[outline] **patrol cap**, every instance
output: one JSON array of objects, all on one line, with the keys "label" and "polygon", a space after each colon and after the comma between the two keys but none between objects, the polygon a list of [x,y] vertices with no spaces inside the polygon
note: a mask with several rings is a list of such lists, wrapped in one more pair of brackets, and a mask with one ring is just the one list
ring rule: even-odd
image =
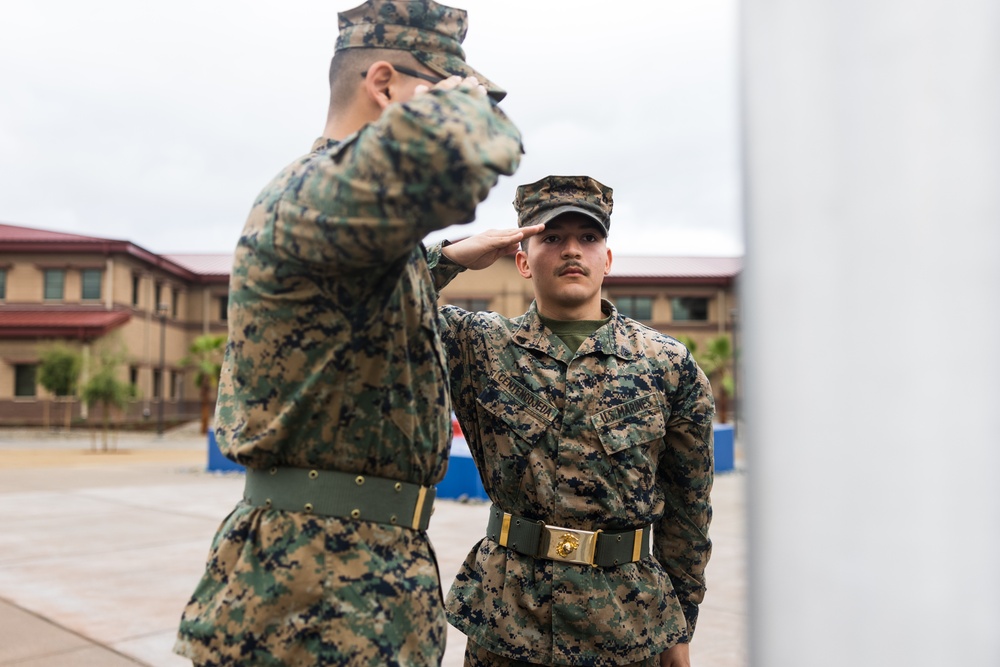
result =
[{"label": "patrol cap", "polygon": [[335,49],[364,48],[395,49],[409,52],[426,67],[445,78],[455,75],[476,77],[495,101],[500,101],[506,95],[505,91],[465,62],[465,54],[461,44],[464,40],[468,29],[467,11],[442,5],[432,0],[367,0],[363,4],[338,14],[339,32]]},{"label": "patrol cap", "polygon": [[613,206],[613,189],[588,176],[560,176],[550,175],[533,183],[519,186],[513,203],[518,215],[518,226],[523,227],[528,225],[545,224],[560,215],[572,212],[583,214],[598,223],[607,237],[610,226],[610,218]]}]

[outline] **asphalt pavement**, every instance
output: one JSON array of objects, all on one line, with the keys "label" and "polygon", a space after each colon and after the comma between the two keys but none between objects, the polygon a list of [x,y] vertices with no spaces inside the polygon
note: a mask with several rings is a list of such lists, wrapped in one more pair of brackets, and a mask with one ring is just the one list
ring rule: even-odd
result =
[{"label": "asphalt pavement", "polygon": [[[181,667],[191,663],[171,653],[180,613],[200,576],[211,539],[219,523],[242,495],[243,477],[238,473],[206,473],[206,439],[191,425],[163,434],[122,434],[110,439],[105,453],[100,436],[19,430],[0,432],[0,664],[27,667],[118,667],[122,666]],[[709,587],[691,650],[693,667],[744,667],[747,663],[745,479],[737,446],[737,471],[717,475],[713,494],[714,516],[711,532],[715,547],[707,574]],[[439,500],[429,530],[446,588],[487,520],[487,504]],[[461,666],[465,636],[450,627],[444,667]]]}]

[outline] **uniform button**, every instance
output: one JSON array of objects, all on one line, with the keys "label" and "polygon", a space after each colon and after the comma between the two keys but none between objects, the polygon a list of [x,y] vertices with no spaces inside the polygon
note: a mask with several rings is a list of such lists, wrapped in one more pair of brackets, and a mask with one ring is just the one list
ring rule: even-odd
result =
[{"label": "uniform button", "polygon": [[267,508],[271,508],[272,504],[272,500],[269,498],[268,497],[265,501],[265,505]]},{"label": "uniform button", "polygon": [[617,541],[620,542],[621,542],[622,538],[622,536],[620,535],[618,536],[617,537]]},{"label": "uniform button", "polygon": [[309,474],[308,475],[310,479],[316,479],[318,476],[318,471],[314,469],[315,470],[310,470]]},{"label": "uniform button", "polygon": [[312,503],[306,503],[304,507],[304,511],[308,514],[313,512],[313,507]]},{"label": "uniform button", "polygon": [[355,519],[356,519],[360,518],[361,514],[361,513],[359,509],[353,509],[351,512],[351,517]]},{"label": "uniform button", "polygon": [[520,520],[517,520],[515,523],[516,525],[520,525]]},{"label": "uniform button", "polygon": [[390,523],[392,524],[396,524],[397,522],[397,516],[395,515],[391,515],[390,518]]},{"label": "uniform button", "polygon": [[271,467],[269,471],[270,474],[273,475],[277,474],[277,467]]},{"label": "uniform button", "polygon": [[400,482],[396,482],[394,486],[395,491],[400,492],[401,492],[402,488],[402,484]]},{"label": "uniform button", "polygon": [[364,485],[365,481],[365,480],[364,476],[357,476],[355,481],[358,486]]}]

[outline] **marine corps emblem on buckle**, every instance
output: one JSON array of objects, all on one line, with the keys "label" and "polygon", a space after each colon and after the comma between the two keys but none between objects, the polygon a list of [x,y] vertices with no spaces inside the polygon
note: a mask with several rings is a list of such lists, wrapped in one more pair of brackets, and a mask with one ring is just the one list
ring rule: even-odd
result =
[{"label": "marine corps emblem on buckle", "polygon": [[563,558],[568,558],[578,549],[580,544],[579,540],[576,536],[569,533],[563,533],[560,537],[556,547],[556,553]]}]

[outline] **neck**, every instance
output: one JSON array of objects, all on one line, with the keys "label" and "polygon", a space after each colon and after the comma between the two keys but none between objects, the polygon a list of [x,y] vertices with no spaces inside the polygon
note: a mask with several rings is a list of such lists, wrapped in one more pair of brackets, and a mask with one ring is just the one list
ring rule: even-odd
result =
[{"label": "neck", "polygon": [[605,316],[602,310],[600,298],[580,304],[554,304],[541,301],[536,297],[536,306],[539,313],[543,316],[551,319],[567,321],[593,320],[602,320]]},{"label": "neck", "polygon": [[372,117],[358,108],[354,107],[336,114],[330,109],[322,137],[339,141],[355,133],[365,125],[375,120],[378,116]]}]

